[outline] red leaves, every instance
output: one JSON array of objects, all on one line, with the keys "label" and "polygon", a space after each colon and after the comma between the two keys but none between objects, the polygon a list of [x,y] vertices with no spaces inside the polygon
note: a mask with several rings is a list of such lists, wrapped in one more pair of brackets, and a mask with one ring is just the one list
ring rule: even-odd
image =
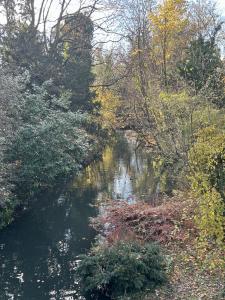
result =
[{"label": "red leaves", "polygon": [[146,203],[141,202],[131,205],[124,201],[117,202],[111,201],[109,205],[105,208],[105,213],[92,221],[93,226],[98,230],[102,232],[109,242],[113,242],[118,240],[137,239],[141,241],[157,241],[163,243],[167,243],[173,240],[183,241],[185,239],[187,230],[193,227],[192,221],[183,221],[182,216],[183,210],[185,203],[180,201],[164,203],[160,206],[154,207]]}]

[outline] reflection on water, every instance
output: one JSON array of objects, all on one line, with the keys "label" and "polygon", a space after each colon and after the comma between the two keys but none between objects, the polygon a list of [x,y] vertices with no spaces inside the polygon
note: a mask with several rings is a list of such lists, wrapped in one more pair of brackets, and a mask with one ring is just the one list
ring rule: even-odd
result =
[{"label": "reflection on water", "polygon": [[0,291],[1,295],[0,299],[21,299],[25,300],[60,299],[69,299],[70,294],[74,295],[75,284],[74,283],[74,264],[76,255],[88,249],[95,236],[95,232],[88,226],[88,218],[97,214],[96,210],[89,205],[95,198],[96,192],[90,188],[81,192],[75,189],[70,191],[65,191],[62,196],[60,192],[45,196],[37,202],[29,212],[19,220],[0,234],[1,255],[0,260],[1,267],[0,276]]},{"label": "reflection on water", "polygon": [[159,183],[152,167],[151,155],[141,149],[136,150],[136,143],[126,139],[123,135],[119,135],[115,142],[111,146],[107,146],[103,154],[102,160],[91,164],[75,182],[73,186],[86,188],[88,185],[96,189],[98,193],[98,200],[100,201],[108,198],[119,199],[125,199],[129,202],[135,202],[137,199],[148,200],[157,192],[157,187]]},{"label": "reflection on water", "polygon": [[61,299],[70,300],[79,298],[76,294],[76,279],[74,275],[76,256],[90,248],[96,233],[88,226],[89,218],[99,214],[95,203],[108,198],[119,199],[126,199],[131,203],[140,198],[147,199],[155,192],[157,184],[151,167],[151,156],[142,151],[135,152],[135,144],[126,140],[122,135],[111,145],[106,148],[100,161],[93,163],[88,167],[70,185],[59,187],[53,192],[46,193],[40,197],[24,215],[3,231],[0,234],[0,300],[16,299],[29,300],[52,300]]}]

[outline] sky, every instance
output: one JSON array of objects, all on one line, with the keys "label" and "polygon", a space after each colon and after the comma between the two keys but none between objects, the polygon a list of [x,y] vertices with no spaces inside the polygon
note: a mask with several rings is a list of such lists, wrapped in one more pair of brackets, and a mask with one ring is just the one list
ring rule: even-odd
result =
[{"label": "sky", "polygon": [[[79,3],[83,3],[85,7],[88,3],[94,1],[92,0],[72,0],[71,3],[72,4],[68,7],[71,8],[68,10],[74,10],[75,7],[79,7]],[[59,0],[53,0],[53,7],[52,5],[50,16],[53,18],[51,19],[55,19],[55,16],[58,15],[58,10],[59,6],[57,4],[61,1]],[[218,9],[221,14],[225,17],[225,0],[216,0],[216,1],[218,4]],[[36,7],[39,7],[42,0],[35,0]]]},{"label": "sky", "polygon": [[218,4],[218,7],[221,13],[225,16],[225,0],[217,0]]},{"label": "sky", "polygon": [[[71,0],[71,3],[68,10],[70,11],[74,11],[74,8],[78,8],[80,3],[83,3],[84,6],[89,5],[87,4],[94,1],[92,0]],[[55,17],[58,16],[58,11],[59,7],[58,2],[59,4],[60,0],[53,0],[53,4],[51,8],[50,14],[50,18],[53,20],[51,21],[55,20]],[[221,14],[225,17],[225,0],[216,0],[216,1],[218,4],[218,9]],[[42,0],[35,0],[36,7],[40,7],[40,2],[41,4]]]}]

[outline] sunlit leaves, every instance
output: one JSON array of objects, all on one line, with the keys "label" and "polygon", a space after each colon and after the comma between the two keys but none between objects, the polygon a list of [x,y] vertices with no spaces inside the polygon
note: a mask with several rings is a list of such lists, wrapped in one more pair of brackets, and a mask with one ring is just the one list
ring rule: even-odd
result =
[{"label": "sunlit leaves", "polygon": [[101,125],[105,128],[111,129],[116,127],[117,123],[116,113],[119,106],[120,101],[119,97],[114,91],[107,88],[98,88],[96,91],[96,97],[94,101],[94,102],[99,104],[100,105],[98,113],[99,114],[99,118]]},{"label": "sunlit leaves", "polygon": [[225,135],[223,131],[216,130],[214,127],[208,127],[201,131],[200,131],[196,142],[189,153],[189,158],[191,170],[191,177],[192,187],[199,199],[199,208],[196,217],[196,221],[200,231],[200,240],[206,243],[213,239],[219,246],[223,246],[224,238],[224,233],[225,219],[224,215],[225,209],[225,191],[224,187],[225,177]]},{"label": "sunlit leaves", "polygon": [[156,59],[156,63],[161,64],[163,69],[165,85],[167,85],[167,64],[176,53],[176,49],[179,49],[180,47],[184,47],[186,40],[183,39],[182,34],[187,26],[188,22],[186,14],[186,0],[164,0],[158,7],[155,11],[151,12],[149,16],[151,31],[152,29],[153,43],[153,52]]}]

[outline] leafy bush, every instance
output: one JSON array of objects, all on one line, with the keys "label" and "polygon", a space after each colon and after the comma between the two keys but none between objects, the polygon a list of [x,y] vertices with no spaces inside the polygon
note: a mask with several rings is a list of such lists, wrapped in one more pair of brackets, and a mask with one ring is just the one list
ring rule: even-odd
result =
[{"label": "leafy bush", "polygon": [[5,156],[7,152],[7,147],[12,141],[15,137],[20,126],[22,121],[21,118],[21,114],[23,103],[23,99],[21,98],[21,94],[24,89],[24,80],[23,76],[15,76],[9,75],[3,68],[0,71],[0,229],[6,225],[12,220],[12,216],[14,209],[18,203],[16,197],[12,192],[12,188],[11,179],[13,175],[15,164],[8,163],[5,159]]},{"label": "leafy bush", "polygon": [[143,292],[147,290],[152,291],[156,286],[161,284],[166,281],[163,258],[160,254],[158,245],[150,244],[143,246],[133,242],[127,243],[121,242],[110,247],[102,247],[98,249],[94,249],[89,255],[84,255],[80,256],[81,261],[79,263],[77,270],[77,274],[80,280],[80,293],[87,299],[114,299],[118,297],[126,295],[129,296],[139,292]]},{"label": "leafy bush", "polygon": [[19,129],[8,150],[8,160],[11,162],[16,162],[17,168],[16,176],[18,183],[25,182],[27,187],[32,188],[36,186],[48,185],[61,175],[65,175],[69,173],[78,171],[81,167],[82,163],[87,156],[91,148],[91,138],[83,128],[83,123],[87,122],[85,115],[78,112],[76,113],[69,111],[69,94],[63,94],[60,98],[56,98],[49,96],[47,91],[49,82],[40,87],[35,87],[34,92],[25,94],[24,106],[22,114],[23,124]]},{"label": "leafy bush", "polygon": [[225,204],[225,188],[224,184],[225,180],[225,136],[224,132],[213,127],[207,127],[199,132],[196,142],[189,152],[189,159],[191,170],[191,174],[190,178],[192,183],[192,188],[198,197],[199,201],[199,209],[196,217],[196,221],[200,231],[200,239],[204,242],[214,239],[218,245],[224,246]]}]

